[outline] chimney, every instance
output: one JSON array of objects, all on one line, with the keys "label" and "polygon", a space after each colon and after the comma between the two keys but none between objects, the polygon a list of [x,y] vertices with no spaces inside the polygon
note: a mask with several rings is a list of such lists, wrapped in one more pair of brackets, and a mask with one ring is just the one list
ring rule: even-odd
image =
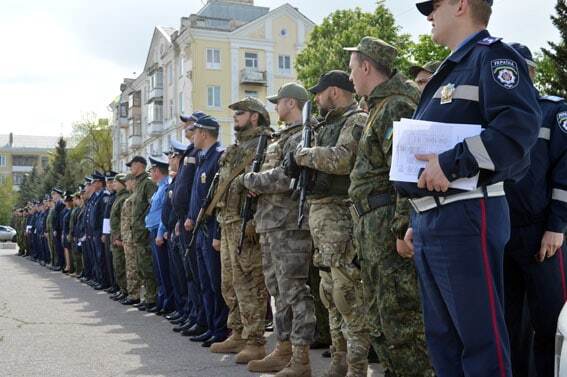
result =
[{"label": "chimney", "polygon": [[13,147],[13,134],[14,133],[10,132],[9,137],[9,146],[10,148]]}]

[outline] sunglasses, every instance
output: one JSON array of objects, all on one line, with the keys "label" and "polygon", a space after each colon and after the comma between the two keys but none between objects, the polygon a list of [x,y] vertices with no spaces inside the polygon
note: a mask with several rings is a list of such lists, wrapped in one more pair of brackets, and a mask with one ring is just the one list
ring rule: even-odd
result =
[{"label": "sunglasses", "polygon": [[236,116],[240,116],[246,113],[246,111],[240,110],[236,111],[235,114]]}]

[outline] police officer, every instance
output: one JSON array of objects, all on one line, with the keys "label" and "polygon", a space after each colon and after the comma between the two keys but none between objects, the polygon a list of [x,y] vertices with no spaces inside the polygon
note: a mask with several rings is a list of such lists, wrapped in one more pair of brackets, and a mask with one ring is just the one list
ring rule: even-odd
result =
[{"label": "police officer", "polygon": [[52,195],[51,199],[53,203],[52,233],[52,237],[56,260],[54,269],[58,271],[63,270],[65,262],[64,249],[62,242],[62,219],[65,206],[62,196],[64,195],[64,191],[59,188],[53,188],[51,195]]},{"label": "police officer", "polygon": [[155,307],[157,290],[152,257],[151,246],[149,242],[149,233],[145,223],[145,217],[150,205],[151,199],[156,189],[156,185],[151,180],[146,172],[147,160],[141,156],[134,156],[133,159],[126,164],[135,180],[135,186],[132,197],[132,220],[130,226],[132,237],[132,245],[137,259],[138,273],[145,289],[145,302],[136,307],[140,310],[151,310]]},{"label": "police officer", "polygon": [[[471,0],[467,1],[429,1],[418,3],[417,7],[433,25],[432,39],[452,51],[425,88],[414,119],[447,123],[480,124],[483,128],[480,135],[468,138],[456,144],[454,148],[438,154],[416,155],[417,160],[427,162],[416,183],[396,183],[397,190],[410,198],[415,211],[406,238],[413,241],[416,265],[420,282],[429,354],[438,376],[511,376],[510,353],[503,308],[503,269],[504,249],[510,235],[510,222],[503,182],[520,180],[529,166],[529,150],[536,143],[541,121],[541,113],[525,61],[510,47],[488,33],[486,28],[490,19],[492,0]],[[478,175],[478,189],[466,192],[448,187],[456,179]]]},{"label": "police officer", "polygon": [[366,376],[368,366],[369,332],[363,295],[362,282],[359,269],[353,262],[356,256],[352,240],[352,220],[347,202],[350,182],[349,175],[354,163],[358,144],[367,116],[353,99],[354,88],[347,72],[336,70],[328,72],[320,77],[318,84],[310,89],[324,118],[316,127],[317,134],[314,145],[310,148],[304,148],[288,155],[289,172],[296,179],[299,175],[299,169],[294,169],[294,166],[312,169],[314,173],[312,186],[309,190],[309,225],[315,248],[314,264],[320,271],[321,281],[319,287],[321,299],[328,311],[332,344],[331,348],[332,360],[325,376]]},{"label": "police officer", "polygon": [[394,64],[397,54],[396,48],[376,38],[364,37],[357,47],[345,49],[351,52],[350,64],[351,76],[356,93],[367,98],[369,114],[365,128],[359,143],[355,162],[350,177],[349,197],[352,201],[355,243],[365,288],[373,346],[388,373],[397,376],[430,376],[432,372],[425,348],[424,333],[415,269],[411,260],[400,257],[394,252],[401,245],[405,245],[403,238],[409,219],[409,205],[406,200],[398,200],[388,177],[391,154],[393,122],[412,114],[419,99],[419,92],[413,83],[395,70]]},{"label": "police officer", "polygon": [[[196,254],[198,265],[199,278],[202,285],[202,300],[207,320],[207,331],[199,336],[190,337],[190,341],[201,342],[203,347],[209,347],[214,343],[225,341],[228,335],[227,323],[228,309],[223,299],[221,289],[220,240],[218,225],[214,217],[204,218],[199,225],[199,212],[204,208],[204,200],[209,192],[213,179],[219,168],[219,160],[224,150],[217,141],[220,127],[215,118],[208,116],[197,119],[193,139],[195,148],[199,149],[195,174],[192,187],[189,212],[189,229],[195,238],[195,249],[188,251]],[[196,225],[200,227],[195,230]]]},{"label": "police officer", "polygon": [[264,332],[267,294],[262,267],[262,255],[255,231],[254,221],[248,221],[242,248],[238,250],[241,234],[241,207],[245,204],[246,190],[233,179],[245,171],[249,171],[262,135],[267,143],[270,133],[270,117],[263,104],[257,98],[247,97],[230,105],[233,114],[236,143],[227,148],[220,161],[219,182],[216,195],[223,195],[217,204],[218,212],[217,218],[221,227],[221,248],[220,252],[222,269],[222,294],[229,308],[228,325],[232,332],[230,337],[224,342],[215,344],[210,348],[213,353],[237,353],[235,360],[237,364],[246,364],[253,360],[260,360],[266,356]]},{"label": "police officer", "polygon": [[433,61],[427,63],[423,66],[417,65],[410,67],[409,72],[410,76],[414,81],[417,85],[421,93],[427,84],[430,80],[433,75],[437,70],[442,63],[439,61]]},{"label": "police officer", "polygon": [[[536,145],[530,152],[531,164],[526,176],[515,184],[506,184],[506,194],[510,208],[511,231],[510,240],[506,247],[504,265],[505,310],[511,346],[513,376],[528,376],[529,368],[528,362],[533,351],[537,376],[553,376],[554,368],[555,336],[559,314],[567,297],[567,288],[564,284],[565,276],[563,243],[567,224],[567,104],[563,98],[541,95],[538,100],[542,110],[543,120]],[[511,45],[527,62],[531,79],[535,79],[536,67],[531,52],[526,46],[517,43]],[[529,313],[524,310],[527,301]]]},{"label": "police officer", "polygon": [[96,284],[92,285],[95,290],[102,290],[108,288],[109,286],[105,256],[104,247],[102,236],[104,214],[107,198],[105,191],[105,177],[103,173],[96,171],[91,175],[92,179],[91,185],[92,194],[90,201],[89,211],[87,213],[87,222],[86,224],[87,234],[90,240],[92,261],[93,262]]},{"label": "police officer", "polygon": [[170,314],[173,310],[174,305],[173,290],[171,284],[169,269],[169,259],[166,242],[164,235],[166,231],[165,225],[161,221],[162,211],[168,190],[169,180],[169,161],[160,158],[149,156],[150,170],[150,177],[152,181],[157,187],[150,201],[150,205],[145,218],[145,224],[149,234],[149,242],[151,246],[155,278],[158,285],[157,298],[157,305],[152,309],[148,309],[148,312],[154,312],[160,315],[165,315]]},{"label": "police officer", "polygon": [[259,196],[255,217],[256,231],[260,236],[260,244],[262,249],[265,280],[268,291],[276,303],[276,335],[278,342],[274,351],[261,360],[250,361],[247,368],[253,372],[278,372],[276,376],[309,376],[311,372],[309,356],[309,346],[313,341],[316,323],[313,298],[307,283],[312,252],[312,241],[309,231],[307,218],[299,228],[297,218],[299,202],[291,197],[291,179],[285,175],[282,163],[288,152],[294,151],[301,141],[302,119],[302,109],[308,98],[308,94],[304,87],[296,83],[289,83],[282,86],[276,95],[268,97],[269,101],[276,104],[276,111],[281,121],[285,123],[285,127],[275,135],[275,141],[268,146],[265,160],[260,173],[247,173],[239,180],[247,189]]},{"label": "police officer", "polygon": [[110,236],[111,229],[110,224],[110,213],[114,202],[116,198],[116,193],[114,187],[114,178],[117,173],[111,170],[104,173],[106,186],[103,199],[105,203],[104,210],[102,232],[102,238],[104,249],[104,260],[106,280],[109,282],[109,287],[105,291],[113,294],[119,291],[115,278],[113,262],[112,246]]}]

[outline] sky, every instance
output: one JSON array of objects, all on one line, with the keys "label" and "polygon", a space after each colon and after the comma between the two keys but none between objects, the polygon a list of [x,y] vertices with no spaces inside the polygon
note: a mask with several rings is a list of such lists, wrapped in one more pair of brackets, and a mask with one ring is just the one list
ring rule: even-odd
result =
[{"label": "sky", "polygon": [[[180,18],[198,12],[206,0],[25,0],[0,0],[0,45],[3,51],[0,60],[0,134],[12,133],[30,135],[69,135],[75,122],[94,112],[100,117],[109,117],[108,106],[119,93],[119,87],[124,77],[134,77],[142,71],[155,25],[179,28]],[[546,46],[548,40],[557,41],[560,36],[549,18],[554,12],[555,0],[540,0],[536,3],[525,0],[495,0],[494,12],[489,29],[493,35],[508,41],[519,41],[529,46],[534,51]],[[340,0],[308,1],[255,0],[256,5],[274,8],[288,2],[317,24],[333,10],[357,7],[372,12],[377,1],[344,2]],[[413,0],[386,0],[385,4],[391,10],[403,32],[416,36],[429,33],[430,27],[426,19],[417,12]]]}]

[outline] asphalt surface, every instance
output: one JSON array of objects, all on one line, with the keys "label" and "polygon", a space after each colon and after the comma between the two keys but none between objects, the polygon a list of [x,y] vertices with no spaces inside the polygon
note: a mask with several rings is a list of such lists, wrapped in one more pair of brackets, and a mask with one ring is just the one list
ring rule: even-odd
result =
[{"label": "asphalt surface", "polygon": [[[106,293],[96,291],[73,278],[58,272],[52,272],[29,260],[15,255],[15,249],[0,248],[0,377],[92,377],[130,376],[213,377],[227,376],[236,377],[252,376],[265,377],[272,374],[254,374],[247,371],[246,367],[234,364],[234,355],[212,354],[206,349],[171,331],[172,326],[164,318],[121,305],[109,299]],[[321,358],[321,350],[311,351],[313,377],[320,376],[328,365],[329,359]],[[377,365],[372,365],[367,376],[382,377]],[[269,350],[273,349],[274,335],[267,333]]]}]

